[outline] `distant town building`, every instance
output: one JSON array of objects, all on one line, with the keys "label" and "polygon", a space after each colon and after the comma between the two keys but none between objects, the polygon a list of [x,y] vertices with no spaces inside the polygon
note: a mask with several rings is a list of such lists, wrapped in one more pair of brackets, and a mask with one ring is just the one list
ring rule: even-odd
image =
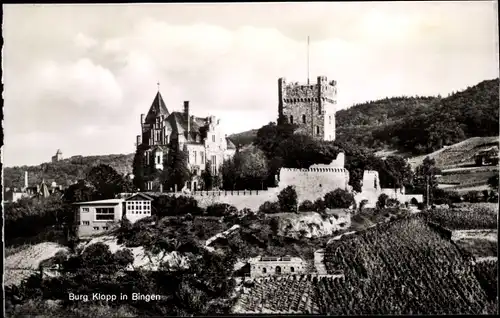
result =
[{"label": "distant town building", "polygon": [[59,148],[54,156],[52,156],[52,162],[57,162],[63,159],[61,150]]},{"label": "distant town building", "polygon": [[103,200],[92,201],[73,203],[76,207],[75,214],[75,225],[78,238],[88,237],[105,232],[110,229],[111,225],[120,222],[124,215],[132,224],[143,218],[151,216],[153,198],[143,193],[138,193],[132,195],[125,199],[120,198]]},{"label": "distant town building", "polygon": [[499,159],[499,150],[497,146],[492,147],[487,149],[484,149],[475,154],[475,162],[477,166],[490,165],[498,165]]},{"label": "distant town building", "polygon": [[[163,169],[164,163],[168,150],[172,146],[187,153],[188,166],[194,174],[193,179],[185,185],[187,189],[199,189],[201,172],[205,170],[208,161],[214,175],[218,172],[223,162],[234,155],[237,147],[229,140],[220,127],[220,120],[214,116],[204,117],[196,117],[190,114],[189,101],[184,101],[184,112],[169,112],[159,91],[158,91],[147,114],[142,114],[140,119],[141,127],[141,135],[137,136],[136,145],[144,150],[144,157],[145,173]],[[146,190],[152,190],[153,181],[146,183]]]},{"label": "distant town building", "polygon": [[270,275],[296,274],[305,273],[307,264],[302,258],[296,257],[284,256],[286,257],[260,257],[249,260],[250,268],[250,276],[253,277],[269,276]]},{"label": "distant town building", "polygon": [[336,81],[332,80],[328,81],[327,77],[323,76],[319,76],[315,84],[305,83],[288,83],[285,78],[278,79],[278,91],[279,99],[278,110],[280,121],[295,124],[299,127],[296,132],[309,135],[317,139],[331,141],[335,140],[336,134],[335,114],[337,105],[337,92]]}]

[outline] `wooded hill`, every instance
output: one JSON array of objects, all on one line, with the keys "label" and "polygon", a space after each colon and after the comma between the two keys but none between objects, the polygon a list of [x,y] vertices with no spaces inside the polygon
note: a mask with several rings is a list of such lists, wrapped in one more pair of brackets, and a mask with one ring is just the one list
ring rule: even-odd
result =
[{"label": "wooded hill", "polygon": [[92,167],[102,164],[108,165],[115,169],[120,174],[132,173],[132,163],[134,154],[111,154],[113,155],[91,156],[76,156],[53,163],[45,163],[35,166],[5,167],[4,172],[4,187],[15,187],[20,188],[24,186],[24,172],[28,171],[29,186],[33,186],[41,183],[42,179],[49,184],[54,181],[58,184],[64,186],[69,185],[78,180],[83,178],[89,172]]},{"label": "wooded hill", "polygon": [[[340,142],[369,148],[373,150],[391,149],[412,153],[416,155],[429,153],[448,145],[456,143],[471,137],[494,136],[499,136],[499,78],[483,81],[460,92],[455,92],[444,98],[440,96],[434,97],[394,97],[355,105],[345,110],[341,110],[336,113],[337,138]],[[252,130],[232,135],[228,137],[236,144],[249,144],[256,137],[256,131]]]}]

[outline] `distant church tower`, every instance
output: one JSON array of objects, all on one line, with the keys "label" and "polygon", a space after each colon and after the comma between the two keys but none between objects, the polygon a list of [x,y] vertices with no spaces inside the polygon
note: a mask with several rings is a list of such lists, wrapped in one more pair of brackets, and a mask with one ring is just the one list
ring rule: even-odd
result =
[{"label": "distant church tower", "polygon": [[337,101],[337,89],[335,80],[328,81],[326,76],[318,76],[316,84],[311,84],[287,83],[285,78],[278,79],[278,87],[279,103],[278,110],[280,119],[285,122],[296,124],[299,128],[297,132],[309,135],[317,139],[329,141],[334,141],[336,137],[335,132],[336,128],[335,121],[335,116]]},{"label": "distant church tower", "polygon": [[52,162],[56,162],[59,161],[63,159],[61,150],[59,148],[54,156],[52,156]]}]

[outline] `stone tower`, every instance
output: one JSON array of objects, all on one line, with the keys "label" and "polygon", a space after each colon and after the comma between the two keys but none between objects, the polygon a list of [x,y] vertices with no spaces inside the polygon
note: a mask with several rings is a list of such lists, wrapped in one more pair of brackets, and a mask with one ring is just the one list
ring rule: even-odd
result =
[{"label": "stone tower", "polygon": [[316,84],[287,83],[285,78],[280,78],[278,81],[279,106],[278,107],[279,117],[286,122],[295,124],[299,127],[298,132],[306,134],[318,139],[329,141],[335,140],[335,132],[336,128],[335,121],[335,116],[337,100],[337,94],[336,81],[332,80],[328,81],[326,76],[318,76]]}]

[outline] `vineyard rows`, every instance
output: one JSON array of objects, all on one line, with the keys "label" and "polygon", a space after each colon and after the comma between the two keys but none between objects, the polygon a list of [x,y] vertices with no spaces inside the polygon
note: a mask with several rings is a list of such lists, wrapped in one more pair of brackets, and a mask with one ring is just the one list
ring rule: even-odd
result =
[{"label": "vineyard rows", "polygon": [[[240,296],[238,305],[239,309],[236,313],[254,313],[258,312],[277,313],[303,313],[316,314],[321,313],[319,305],[317,291],[315,287],[318,280],[308,275],[306,279],[297,279],[293,276],[289,276],[273,277],[269,279],[258,280],[254,281],[252,286],[247,293],[244,293]],[[321,278],[324,280],[335,280],[333,278]],[[339,281],[341,278],[334,278]]]},{"label": "vineyard rows", "polygon": [[335,315],[380,314],[479,314],[491,311],[492,305],[475,275],[473,266],[450,241],[443,239],[438,233],[431,229],[421,219],[413,217],[378,226],[355,235],[349,236],[333,242],[327,247],[325,255],[325,264],[328,271],[343,270],[346,277],[344,282],[321,281],[315,286],[319,289],[320,301],[320,312]]},{"label": "vineyard rows", "polygon": [[487,229],[498,229],[498,213],[486,207],[479,206],[475,207],[469,207],[454,209],[435,209],[421,214],[428,221],[436,223],[451,230]]}]

